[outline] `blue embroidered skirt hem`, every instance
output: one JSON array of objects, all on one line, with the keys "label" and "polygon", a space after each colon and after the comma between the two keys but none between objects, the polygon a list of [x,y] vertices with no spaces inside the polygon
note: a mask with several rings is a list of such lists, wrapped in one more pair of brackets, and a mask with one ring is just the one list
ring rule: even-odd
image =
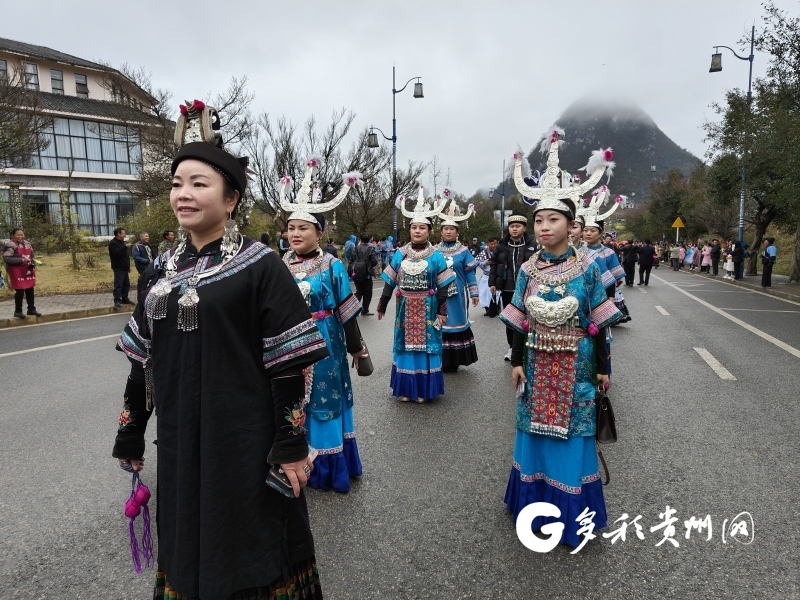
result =
[{"label": "blue embroidered skirt hem", "polygon": [[584,538],[577,533],[581,526],[577,519],[586,507],[595,514],[592,520],[597,531],[607,525],[607,515],[598,465],[594,437],[574,437],[563,440],[517,431],[514,452],[514,461],[505,496],[506,507],[513,512],[514,521],[525,506],[535,502],[545,502],[555,505],[561,512],[560,518],[538,517],[532,522],[532,531],[537,532],[547,523],[560,522],[565,525],[560,542],[576,548]]},{"label": "blue embroidered skirt hem", "polygon": [[444,394],[444,379],[442,371],[442,359],[441,354],[430,354],[422,352],[396,352],[391,373],[390,386],[395,397],[408,396],[414,400],[418,398],[433,399]]},{"label": "blue embroidered skirt hem", "polygon": [[332,489],[341,493],[349,492],[351,485],[350,478],[362,476],[362,467],[355,438],[348,438],[343,441],[343,451],[327,454],[320,454],[314,462],[314,469],[308,481],[308,487],[328,491]]},{"label": "blue embroidered skirt hem", "polygon": [[362,467],[355,438],[352,407],[344,405],[340,417],[324,421],[313,418],[308,419],[309,428],[308,441],[310,445],[318,450],[319,454],[314,462],[314,467],[307,486],[327,491],[332,490],[343,493],[350,490],[350,478],[362,476]]}]

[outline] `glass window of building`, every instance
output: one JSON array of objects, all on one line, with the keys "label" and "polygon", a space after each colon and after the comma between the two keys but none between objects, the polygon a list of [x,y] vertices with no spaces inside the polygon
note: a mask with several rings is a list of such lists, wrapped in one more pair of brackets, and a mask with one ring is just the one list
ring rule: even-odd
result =
[{"label": "glass window of building", "polygon": [[138,130],[132,127],[113,125],[77,119],[55,118],[52,129],[48,128],[43,134],[48,143],[46,148],[30,158],[30,165],[34,168],[66,171],[139,175],[141,171],[141,146]]},{"label": "glass window of building", "polygon": [[83,98],[89,98],[89,88],[88,88],[86,75],[75,73],[76,88],[77,96]]},{"label": "glass window of building", "polygon": [[51,83],[52,93],[62,95],[64,94],[63,72],[60,70],[51,69]]},{"label": "glass window of building", "polygon": [[[125,192],[103,192],[73,191],[70,197],[70,210],[78,217],[74,221],[79,229],[84,230],[95,236],[113,236],[113,229],[117,227],[121,218],[133,212],[134,206],[132,197]],[[58,224],[62,219],[62,205],[57,191],[51,190],[26,190],[22,189],[20,194],[31,210],[47,222]],[[0,201],[2,201],[2,193],[0,189]]]},{"label": "glass window of building", "polygon": [[39,85],[38,68],[36,64],[28,63],[24,63],[24,70],[26,85],[27,88],[33,90],[39,90]]},{"label": "glass window of building", "polygon": [[0,81],[8,81],[7,61],[3,59],[0,59]]}]

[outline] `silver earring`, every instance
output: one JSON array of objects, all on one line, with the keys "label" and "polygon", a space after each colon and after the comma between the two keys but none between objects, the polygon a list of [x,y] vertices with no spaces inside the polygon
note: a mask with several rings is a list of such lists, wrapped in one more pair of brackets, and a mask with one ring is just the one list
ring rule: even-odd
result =
[{"label": "silver earring", "polygon": [[177,239],[178,245],[190,239],[190,233],[181,226],[178,227],[177,234]]},{"label": "silver earring", "polygon": [[232,219],[232,213],[229,212],[229,217],[224,226],[224,233],[222,243],[222,248],[223,254],[227,256],[235,254],[238,246],[240,235],[236,221]]}]

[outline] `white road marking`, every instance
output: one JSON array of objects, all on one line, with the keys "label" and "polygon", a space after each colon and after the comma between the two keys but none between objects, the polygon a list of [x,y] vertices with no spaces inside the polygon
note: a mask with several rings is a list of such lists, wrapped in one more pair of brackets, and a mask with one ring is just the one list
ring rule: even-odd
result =
[{"label": "white road marking", "polygon": [[725,380],[736,381],[736,377],[731,374],[707,349],[694,347],[694,349],[721,379]]},{"label": "white road marking", "polygon": [[647,291],[642,288],[644,287],[637,287],[637,288],[641,293],[645,293],[646,295]]},{"label": "white road marking", "polygon": [[[663,279],[656,277],[661,282],[672,287],[681,293],[687,296],[720,315],[769,342],[800,359],[800,350],[799,350],[743,321],[727,313],[723,310],[699,298]],[[779,298],[775,299],[793,303]]]},{"label": "white road marking", "polygon": [[[797,302],[769,294],[756,289],[742,289],[741,284],[737,284],[719,277],[720,278],[709,278],[711,281],[725,285],[729,287],[734,287],[739,289],[731,291],[738,291],[746,293],[751,293],[758,294],[800,306],[800,302]],[[703,290],[706,291],[713,291],[711,290]],[[699,274],[694,276],[700,276]]]},{"label": "white road marking", "polygon": [[800,311],[794,310],[780,310],[760,309],[738,308],[722,308],[722,310],[729,311],[739,311],[762,312],[787,313],[800,313]]},{"label": "white road marking", "polygon": [[659,306],[655,306],[655,307],[662,315],[666,316],[670,316],[670,313],[666,311],[663,307]]},{"label": "white road marking", "polygon": [[[25,328],[59,324],[64,324],[70,322],[92,319],[96,319],[122,315],[127,315],[129,319],[132,313],[126,312],[120,312],[118,313],[110,313],[105,315],[101,315],[72,319],[68,319],[55,321],[51,321],[44,323],[37,323],[29,325],[20,325],[4,328],[0,328],[0,332],[19,330]],[[83,309],[75,309],[79,311]],[[65,313],[69,311],[61,311]]]},{"label": "white road marking", "polygon": [[118,338],[120,334],[115,334],[79,340],[46,346],[0,354],[0,358],[40,351],[57,348],[94,341],[114,338]]}]

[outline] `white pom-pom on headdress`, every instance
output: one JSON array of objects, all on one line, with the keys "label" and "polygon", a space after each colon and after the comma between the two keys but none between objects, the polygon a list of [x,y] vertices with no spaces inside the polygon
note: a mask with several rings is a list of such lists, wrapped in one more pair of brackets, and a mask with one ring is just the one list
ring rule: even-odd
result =
[{"label": "white pom-pom on headdress", "polygon": [[580,170],[585,170],[590,175],[597,169],[603,167],[605,168],[605,173],[609,180],[613,173],[613,169],[616,165],[613,161],[613,153],[611,148],[602,149],[593,151],[587,164]]},{"label": "white pom-pom on headdress", "polygon": [[549,151],[552,143],[558,142],[558,147],[561,148],[564,142],[563,138],[565,133],[564,129],[554,124],[544,135],[544,138],[539,149],[543,154]]},{"label": "white pom-pom on headdress", "polygon": [[455,192],[449,187],[447,186],[443,189],[442,194],[444,198],[445,199],[449,199],[455,195]]},{"label": "white pom-pom on headdress", "polygon": [[525,154],[520,145],[512,156],[512,161],[508,167],[506,175],[513,179],[515,166],[517,160],[521,160],[521,168],[523,177],[526,177],[530,175],[530,166]]},{"label": "white pom-pom on headdress", "polygon": [[306,166],[315,170],[320,166],[322,162],[322,158],[315,155],[311,155],[306,161]]},{"label": "white pom-pom on headdress", "polygon": [[352,187],[358,184],[362,183],[363,178],[361,173],[356,171],[346,173],[342,176],[344,184]]},{"label": "white pom-pom on headdress", "polygon": [[289,185],[291,184],[293,180],[290,176],[286,175],[284,175],[284,176],[280,178],[279,183],[284,186]]},{"label": "white pom-pom on headdress", "polygon": [[405,195],[401,195],[397,197],[395,204],[397,208],[401,208],[403,205],[405,201]]},{"label": "white pom-pom on headdress", "polygon": [[615,202],[619,203],[623,203],[627,201],[627,196],[623,195],[619,195],[615,197]]}]

